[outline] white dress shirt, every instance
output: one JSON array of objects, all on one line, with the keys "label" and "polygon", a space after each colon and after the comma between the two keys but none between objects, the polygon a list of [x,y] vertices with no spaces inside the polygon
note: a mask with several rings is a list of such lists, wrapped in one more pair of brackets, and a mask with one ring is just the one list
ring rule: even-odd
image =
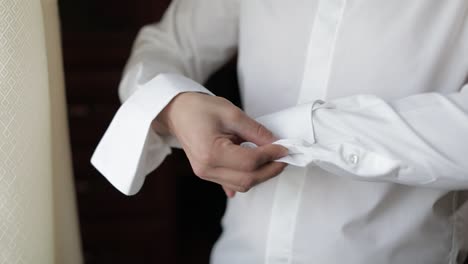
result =
[{"label": "white dress shirt", "polygon": [[239,193],[229,200],[223,222],[224,231],[213,251],[211,261],[215,264],[308,264],[421,264],[462,263],[468,250],[468,194],[468,150],[468,0],[303,0],[291,1],[269,0],[175,0],[160,23],[144,27],[138,37],[119,89],[123,103],[94,153],[92,163],[113,185],[125,194],[134,194],[140,189],[147,174],[159,166],[176,142],[174,138],[163,138],[150,129],[151,122],[176,94],[189,91],[209,93],[200,83],[238,52],[238,72],[244,110],[268,128],[282,140],[276,142],[289,148],[291,154],[281,160],[290,164],[283,173],[245,193]]}]

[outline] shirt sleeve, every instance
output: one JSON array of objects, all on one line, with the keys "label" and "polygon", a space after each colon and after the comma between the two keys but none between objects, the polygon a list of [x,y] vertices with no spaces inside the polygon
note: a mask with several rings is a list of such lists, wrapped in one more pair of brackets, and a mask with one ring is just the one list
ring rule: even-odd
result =
[{"label": "shirt sleeve", "polygon": [[[380,181],[451,190],[468,189],[468,120],[468,85],[459,92],[447,95],[435,93],[420,94],[389,102],[375,96],[361,95],[338,99],[313,107],[297,106],[295,112],[300,107],[303,114],[296,114],[295,117],[306,116],[310,119],[301,118],[302,130],[310,131],[308,138],[291,136],[280,130],[281,140],[276,142],[290,149],[290,155],[280,160],[298,166],[317,166],[336,175],[366,181]],[[259,121],[275,131],[287,117],[291,123],[291,116],[284,111],[260,118]]]},{"label": "shirt sleeve", "polygon": [[163,137],[155,133],[151,128],[151,123],[170,101],[178,94],[184,92],[199,92],[212,94],[201,85],[212,73],[234,56],[238,41],[238,28],[239,0],[174,0],[159,23],[146,26],[139,32],[123,74],[119,89],[119,94],[122,104],[99,143],[91,159],[93,166],[100,172],[122,193],[132,195],[139,191],[148,173],[157,168],[171,151],[170,146],[179,146],[174,137]]}]

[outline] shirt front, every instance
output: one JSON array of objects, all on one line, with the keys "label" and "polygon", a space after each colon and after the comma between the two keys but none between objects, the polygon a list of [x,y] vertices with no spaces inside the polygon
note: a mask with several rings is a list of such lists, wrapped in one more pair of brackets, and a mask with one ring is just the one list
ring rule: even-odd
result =
[{"label": "shirt front", "polygon": [[152,131],[149,126],[156,115],[180,92],[209,92],[200,84],[237,51],[239,79],[244,110],[282,139],[276,143],[288,147],[291,154],[281,160],[291,165],[280,175],[230,200],[223,221],[223,233],[213,250],[212,264],[251,263],[360,263],[424,264],[429,263],[462,263],[468,249],[468,206],[467,199],[468,179],[468,141],[468,88],[464,88],[468,77],[468,2],[461,0],[445,1],[323,0],[290,2],[275,0],[242,1],[238,0],[181,0],[173,2],[160,23],[147,26],[140,32],[120,86],[122,105],[93,155],[92,163],[116,188],[129,195],[139,190],[147,174],[159,165],[175,143],[173,138],[163,138]]}]

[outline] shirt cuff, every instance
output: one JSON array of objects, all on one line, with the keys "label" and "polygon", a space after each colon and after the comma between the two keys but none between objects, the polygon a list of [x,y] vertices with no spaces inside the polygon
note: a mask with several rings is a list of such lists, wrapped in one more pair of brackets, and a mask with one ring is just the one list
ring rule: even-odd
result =
[{"label": "shirt cuff", "polygon": [[[337,134],[335,129],[341,125],[331,120],[325,120],[331,122],[322,122],[322,119],[315,120],[314,116],[321,111],[333,111],[335,107],[333,103],[326,103],[322,101],[317,101],[312,104],[306,104],[300,105],[275,113],[258,118],[257,121],[262,124],[281,140],[273,142],[289,149],[289,155],[276,161],[300,167],[313,166],[317,166],[336,175],[351,178],[357,178],[363,180],[389,179],[395,177],[404,166],[400,161],[381,154],[371,149],[354,137],[344,134]],[[250,143],[242,143],[247,147],[256,147]]]},{"label": "shirt cuff", "polygon": [[163,161],[167,155],[171,153],[170,145],[177,145],[173,139],[164,138],[154,132],[151,128],[151,123],[156,117],[170,102],[174,97],[183,92],[199,92],[213,95],[201,85],[187,78],[177,74],[164,73],[158,75],[153,79],[137,88],[135,92],[122,105],[117,112],[99,143],[91,159],[92,164],[113,186],[126,195],[133,195],[139,191],[144,182],[146,175],[158,167]]}]

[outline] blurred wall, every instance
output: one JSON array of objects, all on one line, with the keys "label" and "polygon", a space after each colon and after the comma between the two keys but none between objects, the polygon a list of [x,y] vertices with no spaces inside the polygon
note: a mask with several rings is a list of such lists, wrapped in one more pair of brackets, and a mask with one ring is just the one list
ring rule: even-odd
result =
[{"label": "blurred wall", "polygon": [[27,1],[0,0],[0,263],[36,263],[40,264],[63,263],[82,263],[77,226],[67,129],[62,75],[57,6],[55,0]]}]

